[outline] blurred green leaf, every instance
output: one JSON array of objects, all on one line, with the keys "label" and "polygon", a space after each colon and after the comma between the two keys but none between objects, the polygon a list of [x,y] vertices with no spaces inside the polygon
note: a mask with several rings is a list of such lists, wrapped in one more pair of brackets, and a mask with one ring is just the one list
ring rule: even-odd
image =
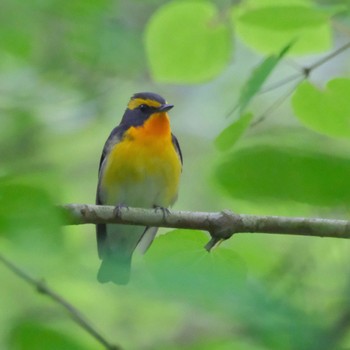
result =
[{"label": "blurred green leaf", "polygon": [[[340,0],[339,4],[335,4],[334,2],[329,4],[325,3],[324,6],[320,7],[320,11],[324,12],[328,15],[331,16],[338,15],[343,13],[346,14],[348,10],[348,4],[346,1]],[[343,1],[343,3],[340,2]]]},{"label": "blurred green leaf", "polygon": [[[302,6],[278,6],[272,7],[266,7],[258,10],[254,10],[241,16],[240,21],[248,24],[257,26],[268,29],[277,30],[283,30],[298,29],[302,27],[313,27],[322,25],[326,19],[325,16],[313,9]],[[280,16],[275,17],[276,15]]]},{"label": "blurred green leaf", "polygon": [[221,151],[227,150],[233,146],[242,135],[249,126],[254,116],[252,113],[246,113],[241,116],[234,122],[220,133],[215,140],[215,146]]},{"label": "blurred green leaf", "polygon": [[255,201],[293,201],[326,206],[343,206],[348,207],[350,203],[350,189],[348,185],[348,180],[350,176],[350,159],[330,154],[304,149],[300,149],[289,147],[260,144],[244,148],[230,154],[216,169],[215,176],[218,182],[229,196]]},{"label": "blurred green leaf", "polygon": [[61,332],[48,328],[47,325],[29,321],[27,322],[22,322],[16,325],[11,331],[9,339],[9,350],[39,350],[43,349],[58,350],[85,350],[87,349],[86,345]]},{"label": "blurred green leaf", "polygon": [[244,278],[245,273],[244,269],[244,265],[236,253],[231,250],[219,247],[214,249],[209,253],[204,249],[204,245],[208,242],[209,237],[200,231],[188,230],[174,230],[162,236],[160,236],[147,254],[146,259],[156,279],[165,291],[181,295],[195,297],[198,302],[206,302],[219,292],[224,294],[221,296],[232,294],[237,289]]},{"label": "blurred green leaf", "polygon": [[58,247],[62,244],[63,240],[60,230],[61,219],[56,208],[55,208],[49,195],[41,188],[26,184],[4,181],[0,183],[0,234],[12,240],[25,246],[33,247],[33,242],[35,242],[35,250],[38,251],[40,247],[49,245],[51,248]]},{"label": "blurred green leaf", "polygon": [[284,47],[277,55],[273,55],[268,57],[264,59],[264,61],[255,68],[242,88],[241,91],[238,102],[239,114],[242,114],[254,96],[258,93],[265,82],[275,68],[279,62],[288,52],[294,44],[294,41]]},{"label": "blurred green leaf", "polygon": [[350,79],[342,78],[337,78],[328,82],[326,88],[322,91],[308,81],[301,83],[294,93],[292,100],[293,109],[296,115],[303,124],[313,130],[330,136],[339,137],[350,137],[350,106],[349,102],[350,90]]},{"label": "blurred green leaf", "polygon": [[331,42],[331,37],[330,18],[326,13],[310,7],[294,5],[289,5],[287,1],[285,6],[270,6],[254,9],[249,9],[245,11],[237,17],[233,13],[236,24],[237,33],[245,43],[257,50],[264,53],[269,53],[274,52],[287,43],[295,40],[296,42],[290,52],[294,54],[302,54],[325,51],[330,48]]},{"label": "blurred green leaf", "polygon": [[30,60],[35,50],[34,39],[38,33],[38,23],[36,22],[37,16],[30,12],[25,2],[17,1],[15,0],[10,2],[2,1],[2,10],[0,14],[1,30],[1,35],[0,48],[1,56],[5,53],[9,53],[15,57],[19,57],[23,60]]},{"label": "blurred green leaf", "polygon": [[151,18],[146,29],[145,44],[152,77],[157,81],[171,83],[199,83],[215,77],[225,68],[232,54],[232,41],[229,26],[224,22],[220,20],[220,16],[214,5],[208,1],[172,1],[159,9]]},{"label": "blurred green leaf", "polygon": [[[241,257],[233,251],[219,246],[210,253],[205,252],[201,247],[207,240],[204,235],[197,231],[183,230],[175,230],[158,238],[145,257],[148,264],[156,280],[153,287],[154,291],[148,287],[142,286],[142,290],[148,290],[154,298],[155,292],[166,297],[175,297],[180,300],[185,300],[192,304],[203,307],[211,312],[221,314],[223,311],[228,319],[249,334],[250,339],[255,339],[254,343],[272,349],[310,349],[311,344],[318,344],[314,337],[317,333],[317,323],[303,311],[289,304],[288,300],[282,300],[271,296],[269,290],[256,281],[252,282],[246,279],[246,266]],[[224,350],[229,343],[223,342],[221,344]],[[252,349],[259,348],[252,345]],[[298,334],[297,339],[294,334]]]},{"label": "blurred green leaf", "polygon": [[6,163],[15,163],[19,161],[27,160],[29,157],[33,157],[34,153],[39,149],[38,135],[40,135],[42,125],[37,120],[32,112],[21,108],[14,108],[0,115],[0,122],[1,126],[0,131],[0,155],[2,166]]},{"label": "blurred green leaf", "polygon": [[[204,334],[199,341],[189,345],[181,345],[181,350],[231,350],[235,349],[242,350],[266,350],[266,348],[253,343],[252,341],[242,339],[242,337],[232,336],[226,339],[218,334],[217,337],[220,340],[213,340],[213,335],[209,334]],[[180,345],[175,345],[173,346],[167,346],[167,350],[178,350]],[[156,349],[163,350],[164,347],[160,347]]]},{"label": "blurred green leaf", "polygon": [[254,116],[250,113],[242,114],[246,109],[250,102],[260,90],[266,80],[279,62],[293,45],[294,41],[283,48],[278,55],[273,55],[268,57],[259,65],[255,68],[242,88],[239,98],[238,104],[238,108],[240,116],[237,120],[228,127],[222,131],[215,141],[215,144],[218,149],[222,151],[226,150],[233,146],[235,142],[239,139],[244,132],[249,126]]},{"label": "blurred green leaf", "polygon": [[301,6],[309,6],[312,4],[313,0],[288,0],[288,2],[285,0],[246,0],[246,4],[249,6],[257,8],[263,7],[280,6],[300,5]]}]

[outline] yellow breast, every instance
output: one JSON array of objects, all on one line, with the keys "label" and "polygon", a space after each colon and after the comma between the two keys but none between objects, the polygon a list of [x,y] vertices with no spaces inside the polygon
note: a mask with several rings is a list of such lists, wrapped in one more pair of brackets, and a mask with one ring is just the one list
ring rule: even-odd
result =
[{"label": "yellow breast", "polygon": [[146,207],[156,205],[167,207],[175,202],[177,196],[179,180],[181,171],[181,163],[178,155],[175,150],[172,140],[169,119],[166,113],[153,114],[141,127],[132,127],[126,132],[122,141],[115,145],[107,156],[107,160],[102,177],[101,187],[106,194],[108,204],[115,204],[122,203],[126,205]]}]

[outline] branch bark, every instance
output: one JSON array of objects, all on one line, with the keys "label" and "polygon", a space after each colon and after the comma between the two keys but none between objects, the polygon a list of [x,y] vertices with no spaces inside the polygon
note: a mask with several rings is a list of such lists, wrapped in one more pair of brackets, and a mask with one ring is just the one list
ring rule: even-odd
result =
[{"label": "branch bark", "polygon": [[116,209],[112,206],[102,206],[82,204],[68,204],[60,207],[68,218],[67,225],[78,224],[89,224],[108,223],[131,224],[135,225],[193,229],[204,230],[209,232],[212,238],[210,242],[205,246],[208,251],[220,240],[229,238],[236,233],[251,233],[282,234],[306,236],[338,238],[350,238],[350,221],[344,220],[313,218],[293,217],[271,216],[261,216],[241,214],[237,214],[227,210],[219,212],[205,212],[171,211],[165,213],[161,210],[157,209],[149,209],[125,207]]}]

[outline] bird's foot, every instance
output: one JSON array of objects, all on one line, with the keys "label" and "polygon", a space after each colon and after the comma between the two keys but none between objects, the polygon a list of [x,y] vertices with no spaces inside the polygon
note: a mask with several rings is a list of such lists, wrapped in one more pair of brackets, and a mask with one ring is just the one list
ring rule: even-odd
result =
[{"label": "bird's foot", "polygon": [[128,209],[129,207],[123,203],[118,203],[115,207],[113,213],[114,216],[116,217],[120,217],[121,215],[121,209]]},{"label": "bird's foot", "polygon": [[166,217],[166,216],[170,214],[170,210],[167,208],[161,206],[155,205],[153,207],[157,213],[158,210],[162,211],[163,217],[163,221]]}]

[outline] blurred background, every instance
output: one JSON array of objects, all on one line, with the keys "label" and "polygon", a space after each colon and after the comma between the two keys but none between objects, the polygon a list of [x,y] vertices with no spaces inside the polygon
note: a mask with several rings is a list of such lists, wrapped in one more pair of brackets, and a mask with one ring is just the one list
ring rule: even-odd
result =
[{"label": "blurred background", "polygon": [[[179,210],[210,211],[229,209],[238,213],[349,219],[350,189],[350,106],[350,51],[344,50],[314,69],[306,81],[302,71],[350,41],[349,1],[277,0],[208,1],[124,0],[59,1],[55,0],[2,0],[0,17],[0,252],[32,276],[45,281],[80,310],[109,341],[128,349],[350,349],[350,242],[346,240],[254,234],[238,234],[224,242],[209,255],[202,249],[210,237],[204,232],[162,230],[145,257],[134,256],[131,284],[123,287],[97,284],[98,262],[94,225],[62,226],[62,219],[53,206],[66,203],[94,203],[99,160],[104,143],[110,132],[120,121],[129,99],[135,92],[148,91],[159,93],[175,106],[171,113],[172,129],[181,144],[184,160],[179,198],[174,208]],[[0,264],[0,349],[103,349],[99,343],[75,324],[59,306],[37,292]],[[286,53],[280,50],[290,44],[291,48]]]}]

